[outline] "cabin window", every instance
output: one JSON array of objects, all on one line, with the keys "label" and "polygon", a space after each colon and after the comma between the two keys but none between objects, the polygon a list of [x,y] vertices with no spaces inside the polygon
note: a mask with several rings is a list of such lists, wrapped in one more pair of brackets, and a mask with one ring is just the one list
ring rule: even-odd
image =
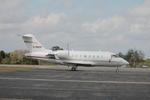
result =
[{"label": "cabin window", "polygon": [[88,56],[84,55],[85,58]]},{"label": "cabin window", "polygon": [[78,57],[78,55],[75,56]]}]

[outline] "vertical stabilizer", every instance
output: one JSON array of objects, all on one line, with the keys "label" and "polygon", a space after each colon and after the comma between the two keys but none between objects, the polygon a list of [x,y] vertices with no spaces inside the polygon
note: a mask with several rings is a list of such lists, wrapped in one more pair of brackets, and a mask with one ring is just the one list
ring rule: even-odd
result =
[{"label": "vertical stabilizer", "polygon": [[27,47],[30,52],[37,52],[46,50],[41,44],[38,40],[37,42],[37,39],[33,36],[35,35],[29,34],[25,34],[27,35],[23,35],[22,37],[24,41],[24,43],[25,43]]}]

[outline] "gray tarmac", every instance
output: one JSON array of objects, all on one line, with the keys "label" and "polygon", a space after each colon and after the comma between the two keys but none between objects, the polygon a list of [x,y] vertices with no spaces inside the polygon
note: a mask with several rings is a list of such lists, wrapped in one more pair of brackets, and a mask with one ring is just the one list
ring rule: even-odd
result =
[{"label": "gray tarmac", "polygon": [[[26,70],[0,71],[0,100],[150,100],[150,69],[140,69],[120,68],[120,72],[115,72],[115,68],[107,67],[97,67],[89,68],[81,67],[76,71],[70,71],[69,68],[62,66],[58,66],[52,65],[54,66],[46,67],[39,66]],[[9,67],[9,65],[7,66],[0,66],[1,67]],[[15,65],[11,67],[15,69]],[[23,67],[21,66],[16,66],[19,67]],[[23,66],[26,67],[28,66]]]}]

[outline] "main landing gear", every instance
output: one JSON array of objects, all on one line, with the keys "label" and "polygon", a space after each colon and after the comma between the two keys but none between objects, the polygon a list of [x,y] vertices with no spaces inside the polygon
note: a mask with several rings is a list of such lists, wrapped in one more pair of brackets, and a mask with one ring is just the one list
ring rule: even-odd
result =
[{"label": "main landing gear", "polygon": [[74,65],[71,67],[71,71],[76,71],[77,69],[77,65]]}]

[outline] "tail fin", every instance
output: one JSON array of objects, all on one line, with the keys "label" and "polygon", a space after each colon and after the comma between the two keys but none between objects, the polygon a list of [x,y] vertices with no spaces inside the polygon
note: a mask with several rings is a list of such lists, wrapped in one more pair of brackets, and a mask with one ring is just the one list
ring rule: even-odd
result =
[{"label": "tail fin", "polygon": [[27,47],[30,52],[37,52],[41,51],[46,50],[41,44],[38,40],[37,42],[37,39],[33,36],[35,35],[29,34],[25,34],[27,35],[23,35],[22,37],[24,41],[24,43],[25,43]]}]

